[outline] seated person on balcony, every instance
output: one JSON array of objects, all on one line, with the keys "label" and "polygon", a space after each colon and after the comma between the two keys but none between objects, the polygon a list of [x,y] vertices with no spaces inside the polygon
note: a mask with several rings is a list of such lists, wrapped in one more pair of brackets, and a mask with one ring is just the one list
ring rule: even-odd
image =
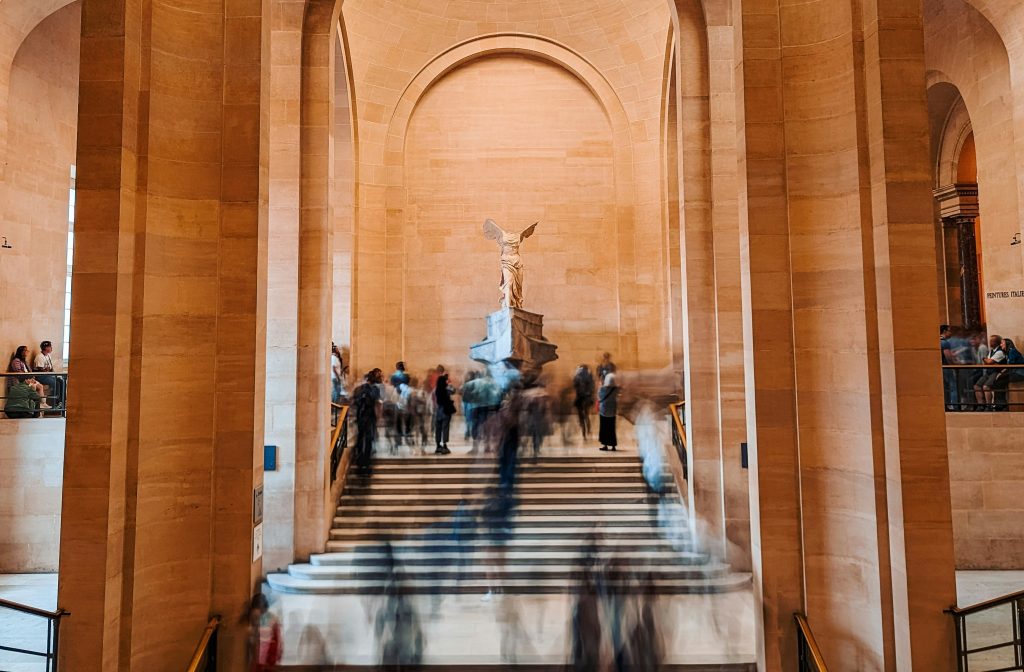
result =
[{"label": "seated person on balcony", "polygon": [[4,412],[11,419],[34,418],[39,416],[39,409],[44,408],[41,397],[36,388],[21,380],[17,380],[8,389],[6,393]]},{"label": "seated person on balcony", "polygon": [[[1006,388],[999,378],[1004,369],[986,369],[982,377],[974,386],[977,402],[985,410],[996,410],[996,390]],[[989,337],[990,356],[983,359],[983,364],[991,366],[1007,363],[1007,353],[1002,349],[1003,339],[998,335],[993,335]],[[1007,379],[1004,385],[1008,385]]]},{"label": "seated person on balcony", "polygon": [[[33,377],[25,376],[7,377],[8,394],[10,390],[17,382],[23,382],[35,391],[40,399],[40,409],[46,410],[50,408],[45,399],[45,393],[43,385]],[[9,364],[7,372],[24,374],[31,373],[27,360],[28,354],[28,347],[23,345],[17,348],[10,358]]]},{"label": "seated person on balcony", "polygon": [[[1004,338],[1002,342],[1002,349],[1007,355],[1007,364],[1012,365],[1024,365],[1024,355],[1018,349],[1012,339],[1008,338]],[[1012,382],[1019,382],[1024,381],[1024,369],[1014,368],[1003,370],[1006,374],[1006,385]]]},{"label": "seated person on balcony", "polygon": [[[40,343],[39,353],[36,356],[33,362],[33,370],[37,372],[46,373],[52,373],[56,371],[53,364],[51,356],[52,350],[52,343],[48,340]],[[36,376],[37,381],[50,388],[51,394],[57,397],[57,407],[60,407],[64,398],[63,389],[63,379],[53,375]]]}]

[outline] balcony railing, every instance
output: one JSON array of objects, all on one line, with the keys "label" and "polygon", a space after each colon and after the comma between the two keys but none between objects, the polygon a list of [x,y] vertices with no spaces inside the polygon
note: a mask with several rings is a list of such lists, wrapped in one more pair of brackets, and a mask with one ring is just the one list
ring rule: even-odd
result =
[{"label": "balcony railing", "polygon": [[1024,670],[1024,590],[967,607],[952,607],[946,611],[955,618],[958,672],[1007,672]]},{"label": "balcony railing", "polygon": [[999,364],[995,365],[969,365],[943,365],[944,403],[948,412],[1024,411],[1024,365]]},{"label": "balcony railing", "polygon": [[42,651],[2,644],[4,633],[0,632],[0,651],[4,651],[22,655],[32,659],[42,659],[44,672],[56,672],[57,667],[61,618],[70,617],[71,613],[59,608],[55,611],[49,611],[5,600],[0,599],[0,609],[9,610],[33,617],[45,619],[46,623],[46,636],[47,640],[46,649]]},{"label": "balcony railing", "polygon": [[0,413],[7,417],[4,411],[7,401],[8,389],[18,380],[34,379],[44,384],[46,393],[43,398],[51,408],[47,409],[37,409],[37,412],[29,417],[63,417],[66,413],[66,407],[67,373],[47,372],[15,373],[5,372],[0,374]]}]

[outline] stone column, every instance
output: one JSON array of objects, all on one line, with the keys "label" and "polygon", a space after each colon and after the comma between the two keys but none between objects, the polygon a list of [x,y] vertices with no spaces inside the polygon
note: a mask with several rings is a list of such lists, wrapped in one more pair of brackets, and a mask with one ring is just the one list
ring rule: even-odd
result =
[{"label": "stone column", "polygon": [[784,139],[783,71],[779,0],[756,3],[732,0],[736,31],[735,48],[740,246],[746,413],[750,463],[751,550],[755,593],[761,604],[756,623],[758,670],[774,672],[795,669],[797,653],[792,613],[803,609],[803,573],[793,320],[787,192],[787,175]]},{"label": "stone column", "polygon": [[832,670],[944,670],[952,661],[948,623],[938,621],[954,598],[950,513],[939,374],[923,325],[936,323],[934,241],[928,197],[928,149],[920,7],[883,1],[817,0],[795,3],[780,1],[736,4],[741,179],[746,183],[746,202],[741,202],[745,341],[747,345],[747,413],[752,459],[751,490],[755,584],[762,597],[763,641],[758,644],[761,670],[790,670],[796,665],[792,611],[806,611]]},{"label": "stone column", "polygon": [[971,329],[975,329],[981,326],[981,306],[975,225],[976,219],[972,217],[957,217],[953,223],[957,231],[958,249],[958,255],[960,267],[960,280],[962,303],[962,320],[965,327]]},{"label": "stone column", "polygon": [[211,613],[224,615],[219,651],[223,670],[244,666],[246,629],[240,620],[262,568],[253,558],[252,489],[261,482],[265,321],[265,221],[261,214],[261,0],[195,0],[187,6],[155,0],[84,0],[83,9],[78,190],[72,334],[75,341],[70,386],[58,602],[75,615],[65,623],[61,665],[77,671],[140,669],[169,672],[183,669]]},{"label": "stone column", "polygon": [[936,323],[938,308],[934,290],[935,266],[933,208],[928,192],[932,178],[929,147],[921,2],[895,3],[885,0],[862,2],[865,63],[866,121],[873,228],[875,289],[877,299],[882,421],[890,571],[896,663],[890,669],[938,672],[955,670],[953,624],[943,610],[956,601],[950,485],[941,377],[933,334],[925,326]]},{"label": "stone column", "polygon": [[689,484],[698,542],[702,550],[723,559],[726,550],[722,442],[719,399],[718,360],[708,352],[708,344],[717,344],[715,256],[711,201],[711,149],[710,145],[707,44],[702,21],[690,5],[679,9],[676,68],[676,108],[679,121],[681,162],[681,208],[680,241],[683,303],[682,330],[685,357],[684,378],[687,444],[689,461]]},{"label": "stone column", "polygon": [[312,0],[307,3],[303,25],[301,87],[299,255],[299,278],[294,529],[294,553],[298,559],[323,550],[332,519],[334,505],[330,497],[327,448],[330,428],[330,351],[332,320],[332,220],[330,206],[330,192],[333,173],[332,146],[334,83],[331,78],[338,18],[334,0]]}]

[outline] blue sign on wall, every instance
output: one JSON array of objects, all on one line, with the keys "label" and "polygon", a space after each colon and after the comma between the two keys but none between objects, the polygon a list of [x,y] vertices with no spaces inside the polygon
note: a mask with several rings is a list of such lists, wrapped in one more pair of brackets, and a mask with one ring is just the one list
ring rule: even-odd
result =
[{"label": "blue sign on wall", "polygon": [[277,445],[264,445],[264,471],[276,471],[277,467]]}]

